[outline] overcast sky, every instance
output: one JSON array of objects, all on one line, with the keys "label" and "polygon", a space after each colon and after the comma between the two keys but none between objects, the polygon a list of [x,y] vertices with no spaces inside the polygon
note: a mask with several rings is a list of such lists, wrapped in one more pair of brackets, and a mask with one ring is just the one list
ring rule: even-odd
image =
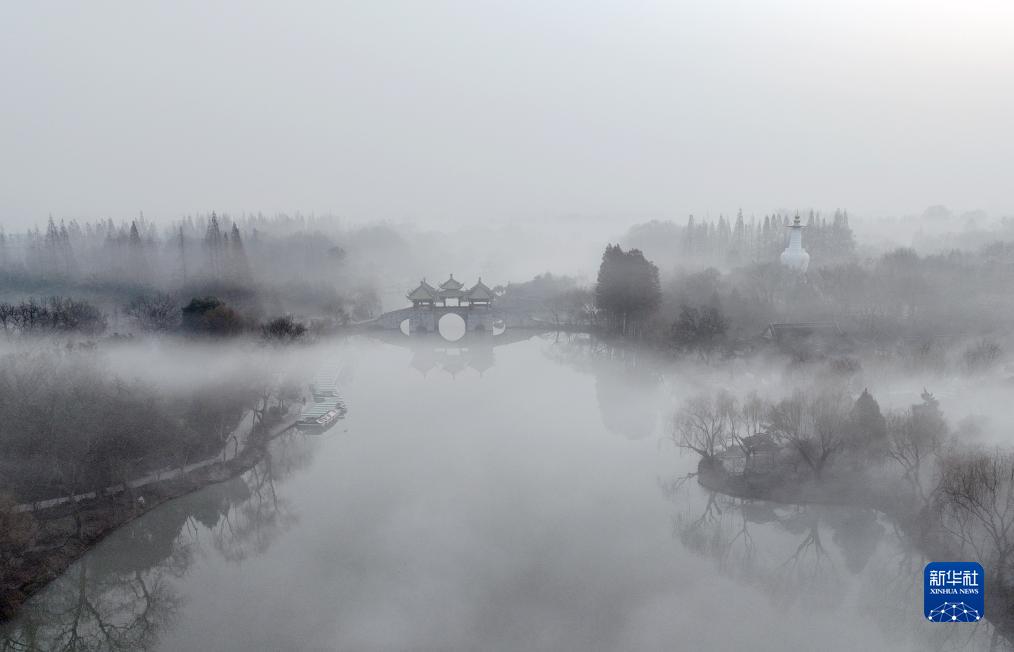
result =
[{"label": "overcast sky", "polygon": [[932,204],[1014,213],[1014,3],[1007,0],[704,1],[440,2],[199,2],[6,2],[0,9],[0,221],[10,227],[55,217],[131,217],[139,210],[160,219],[198,211],[329,211],[354,219],[414,219],[423,223],[546,218],[575,214],[673,217],[797,207],[844,208],[866,215],[915,213]]}]

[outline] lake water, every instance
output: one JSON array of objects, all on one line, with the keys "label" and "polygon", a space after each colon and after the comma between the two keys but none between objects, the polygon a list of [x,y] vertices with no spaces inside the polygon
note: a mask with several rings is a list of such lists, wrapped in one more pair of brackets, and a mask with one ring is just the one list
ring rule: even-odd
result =
[{"label": "lake water", "polygon": [[346,363],[340,382],[348,417],[322,436],[287,435],[275,442],[270,457],[246,475],[161,506],[110,536],[41,593],[1,632],[11,649],[295,650],[785,650],[988,649],[989,624],[935,625],[922,621],[921,555],[902,546],[890,523],[871,511],[748,503],[711,495],[691,479],[680,482],[697,464],[664,442],[668,415],[685,395],[712,386],[763,387],[780,379],[745,370],[672,367],[645,351],[613,348],[585,337],[516,336],[495,348],[481,341],[446,347],[432,341],[413,348],[362,338],[336,343],[327,353]]}]

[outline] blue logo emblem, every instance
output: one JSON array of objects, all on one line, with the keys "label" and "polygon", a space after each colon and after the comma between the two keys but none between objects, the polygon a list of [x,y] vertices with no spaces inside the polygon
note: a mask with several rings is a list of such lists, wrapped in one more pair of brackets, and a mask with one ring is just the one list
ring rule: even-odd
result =
[{"label": "blue logo emblem", "polygon": [[984,574],[981,564],[974,562],[931,562],[924,568],[924,614],[927,620],[934,622],[978,622],[984,615],[984,593],[985,589]]}]

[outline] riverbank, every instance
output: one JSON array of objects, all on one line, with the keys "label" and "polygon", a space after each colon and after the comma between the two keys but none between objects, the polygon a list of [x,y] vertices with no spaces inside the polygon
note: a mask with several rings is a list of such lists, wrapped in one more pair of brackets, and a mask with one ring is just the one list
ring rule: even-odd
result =
[{"label": "riverbank", "polygon": [[4,570],[0,584],[0,620],[10,618],[29,597],[60,575],[89,549],[110,533],[162,504],[213,484],[226,481],[251,469],[265,457],[270,441],[293,428],[297,417],[291,414],[271,427],[256,426],[240,450],[229,459],[210,463],[178,476],[144,484],[131,490],[77,502],[70,502],[31,512],[27,517],[32,518],[37,532],[31,547]]},{"label": "riverbank", "polygon": [[989,604],[983,618],[994,627],[994,636],[1000,636],[1014,646],[1014,586],[1002,583],[1003,569],[991,568],[986,559],[968,559],[950,533],[941,525],[932,508],[901,482],[887,483],[882,479],[873,481],[866,477],[836,475],[820,480],[796,481],[776,472],[762,473],[738,473],[727,471],[718,461],[702,458],[698,465],[697,481],[705,489],[744,500],[765,501],[790,505],[820,505],[858,507],[877,511],[892,521],[911,546],[929,560],[966,560],[982,562],[988,577]]},{"label": "riverbank", "polygon": [[920,506],[916,497],[900,480],[889,482],[883,478],[874,480],[865,477],[859,482],[856,477],[829,475],[820,480],[796,481],[794,474],[773,471],[761,473],[755,472],[734,473],[727,470],[718,462],[702,459],[698,465],[698,482],[704,488],[734,497],[751,500],[762,500],[786,504],[816,504],[865,507],[877,510],[894,518],[900,518],[905,514],[919,511]]}]

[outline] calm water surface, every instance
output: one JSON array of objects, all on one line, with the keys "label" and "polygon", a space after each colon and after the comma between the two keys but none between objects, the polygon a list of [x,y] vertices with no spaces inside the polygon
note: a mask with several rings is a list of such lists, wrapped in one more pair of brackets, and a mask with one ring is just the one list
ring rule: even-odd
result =
[{"label": "calm water surface", "polygon": [[166,504],[112,535],[34,599],[2,633],[13,649],[291,650],[296,649],[387,650],[792,650],[980,649],[989,645],[989,625],[939,626],[921,620],[921,556],[902,547],[890,523],[867,510],[786,507],[713,496],[685,477],[697,464],[662,442],[666,416],[687,393],[715,384],[766,382],[727,371],[691,378],[639,351],[613,350],[588,338],[533,337],[497,346],[400,346],[361,338],[333,345],[327,353],[345,362],[341,385],[349,416],[323,436],[288,435],[275,443],[270,457],[247,475]]}]

